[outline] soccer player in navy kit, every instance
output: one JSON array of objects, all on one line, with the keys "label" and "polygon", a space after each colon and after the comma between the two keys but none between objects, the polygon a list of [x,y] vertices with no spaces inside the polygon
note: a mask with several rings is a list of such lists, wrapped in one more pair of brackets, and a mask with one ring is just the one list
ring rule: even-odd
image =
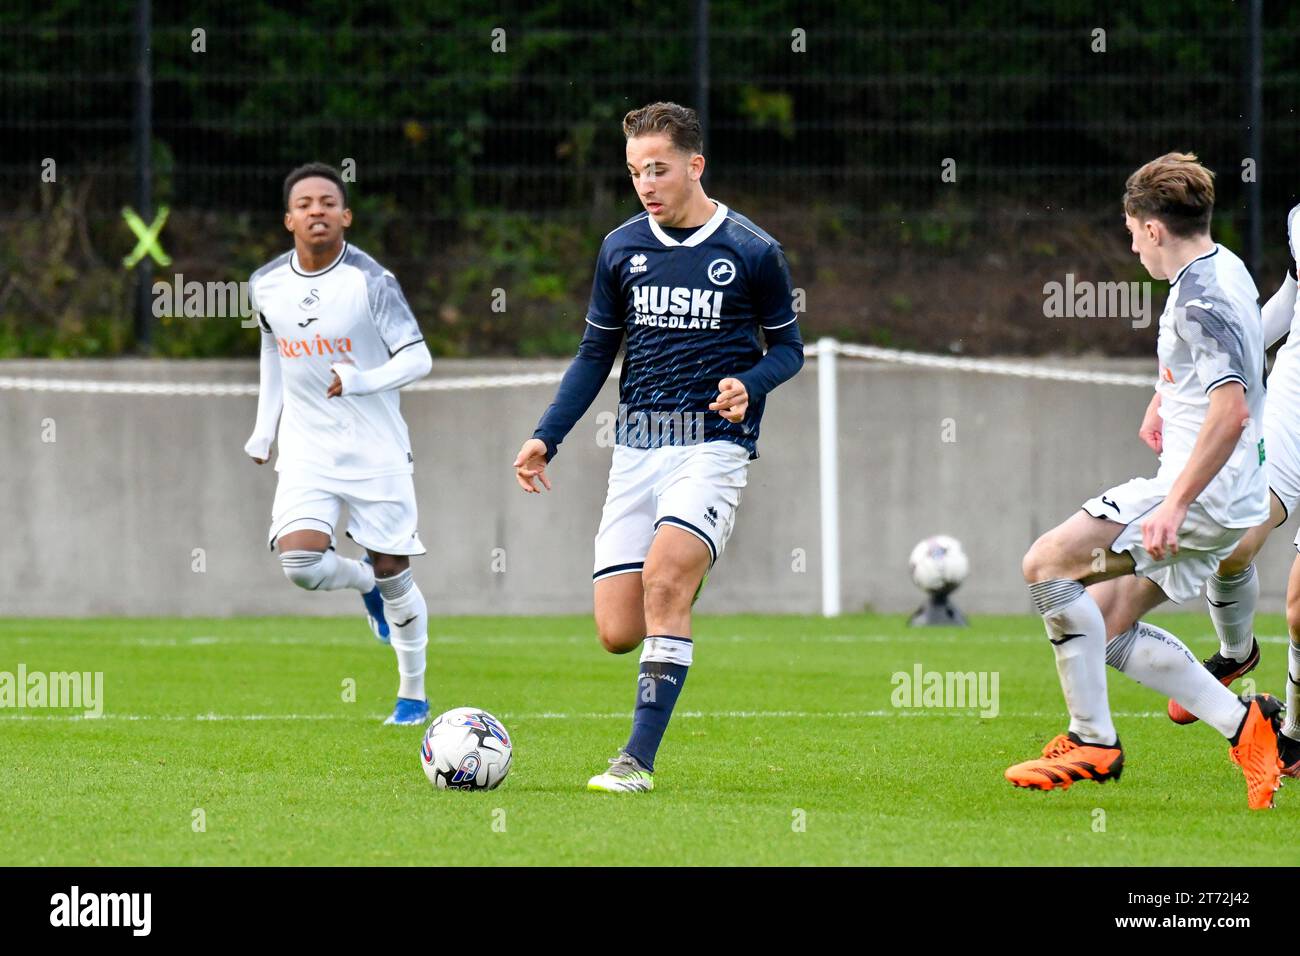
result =
[{"label": "soccer player in navy kit", "polygon": [[620,380],[620,409],[607,498],[595,542],[594,607],[599,640],[608,652],[625,653],[642,646],[631,738],[606,771],[591,778],[588,789],[607,792],[651,791],[655,757],[693,657],[691,614],[694,599],[731,533],[750,459],[754,459],[766,394],[800,371],[803,352],[787,265],[778,242],[751,222],[705,194],[700,181],[705,165],[699,121],[693,110],[671,103],[655,103],[628,113],[623,121],[628,172],[645,210],[609,233],[601,246],[582,343],[551,404],[514,462],[518,483],[529,494],[552,488],[545,470],[566,435],[590,406],[610,372],[625,334],[627,342]]}]

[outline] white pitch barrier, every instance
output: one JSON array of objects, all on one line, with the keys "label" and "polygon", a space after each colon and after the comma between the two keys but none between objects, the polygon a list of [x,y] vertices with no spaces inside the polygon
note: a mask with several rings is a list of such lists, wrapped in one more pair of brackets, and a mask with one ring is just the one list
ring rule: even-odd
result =
[{"label": "white pitch barrier", "polygon": [[917,367],[1066,382],[1154,388],[1155,376],[1090,371],[1025,363],[928,354],[841,342],[828,336],[805,348],[806,357],[817,358],[819,439],[822,615],[829,618],[841,616],[842,608],[840,535],[840,504],[838,474],[838,401],[837,360],[839,356]]},{"label": "white pitch barrier", "polygon": [[[819,504],[821,540],[821,614],[829,618],[842,614],[838,424],[838,397],[837,366],[839,357],[931,369],[961,371],[1029,379],[1114,386],[1154,387],[1154,376],[1062,368],[1030,362],[1015,362],[928,354],[849,343],[825,337],[805,348],[806,357],[818,359]],[[101,380],[53,377],[29,377],[0,375],[0,390],[143,396],[249,397],[257,395],[257,382],[216,383]],[[408,385],[403,392],[421,393],[506,388],[558,384],[563,372],[550,372],[431,378]],[[609,378],[616,379],[620,370],[616,365]]]}]

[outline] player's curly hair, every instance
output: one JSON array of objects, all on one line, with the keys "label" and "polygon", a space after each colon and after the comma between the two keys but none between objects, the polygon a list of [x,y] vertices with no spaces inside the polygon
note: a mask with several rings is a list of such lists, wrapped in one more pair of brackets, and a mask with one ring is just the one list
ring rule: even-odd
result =
[{"label": "player's curly hair", "polygon": [[637,136],[655,134],[667,134],[675,147],[693,155],[703,151],[703,135],[696,110],[670,102],[656,102],[628,112],[623,119],[623,131],[626,138],[630,139]]},{"label": "player's curly hair", "polygon": [[1215,197],[1213,172],[1201,164],[1194,153],[1170,152],[1141,166],[1127,179],[1123,199],[1125,213],[1142,221],[1152,218],[1160,220],[1175,237],[1186,238],[1207,233],[1210,227]]},{"label": "player's curly hair", "polygon": [[331,181],[337,185],[340,191],[343,207],[348,208],[347,189],[340,172],[330,165],[319,161],[313,161],[293,169],[286,177],[283,186],[283,200],[285,209],[289,209],[289,202],[292,189],[295,184],[305,178],[320,177]]}]

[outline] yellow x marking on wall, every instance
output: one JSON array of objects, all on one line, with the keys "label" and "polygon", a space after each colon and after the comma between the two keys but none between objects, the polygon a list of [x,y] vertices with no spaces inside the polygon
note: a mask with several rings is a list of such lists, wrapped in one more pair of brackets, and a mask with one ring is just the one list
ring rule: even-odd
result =
[{"label": "yellow x marking on wall", "polygon": [[168,207],[161,206],[152,224],[147,226],[137,213],[128,207],[123,208],[122,215],[131,231],[137,236],[138,242],[130,254],[123,259],[124,268],[130,269],[140,262],[146,254],[152,257],[157,264],[164,267],[170,265],[172,261],[159,244],[158,237],[169,213]]}]

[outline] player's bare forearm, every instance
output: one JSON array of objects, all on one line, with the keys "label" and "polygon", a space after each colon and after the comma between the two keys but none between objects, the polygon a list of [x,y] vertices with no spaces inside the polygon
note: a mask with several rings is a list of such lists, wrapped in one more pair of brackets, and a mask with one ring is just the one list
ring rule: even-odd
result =
[{"label": "player's bare forearm", "polygon": [[1156,391],[1153,396],[1144,415],[1139,431],[1139,437],[1159,455],[1162,451],[1163,446],[1162,431],[1162,420],[1159,413],[1161,398],[1160,392]]},{"label": "player's bare forearm", "polygon": [[1249,416],[1243,387],[1238,382],[1229,382],[1211,391],[1209,409],[1188,461],[1170,491],[1169,499],[1184,508],[1197,498],[1228,460],[1241,436]]}]

